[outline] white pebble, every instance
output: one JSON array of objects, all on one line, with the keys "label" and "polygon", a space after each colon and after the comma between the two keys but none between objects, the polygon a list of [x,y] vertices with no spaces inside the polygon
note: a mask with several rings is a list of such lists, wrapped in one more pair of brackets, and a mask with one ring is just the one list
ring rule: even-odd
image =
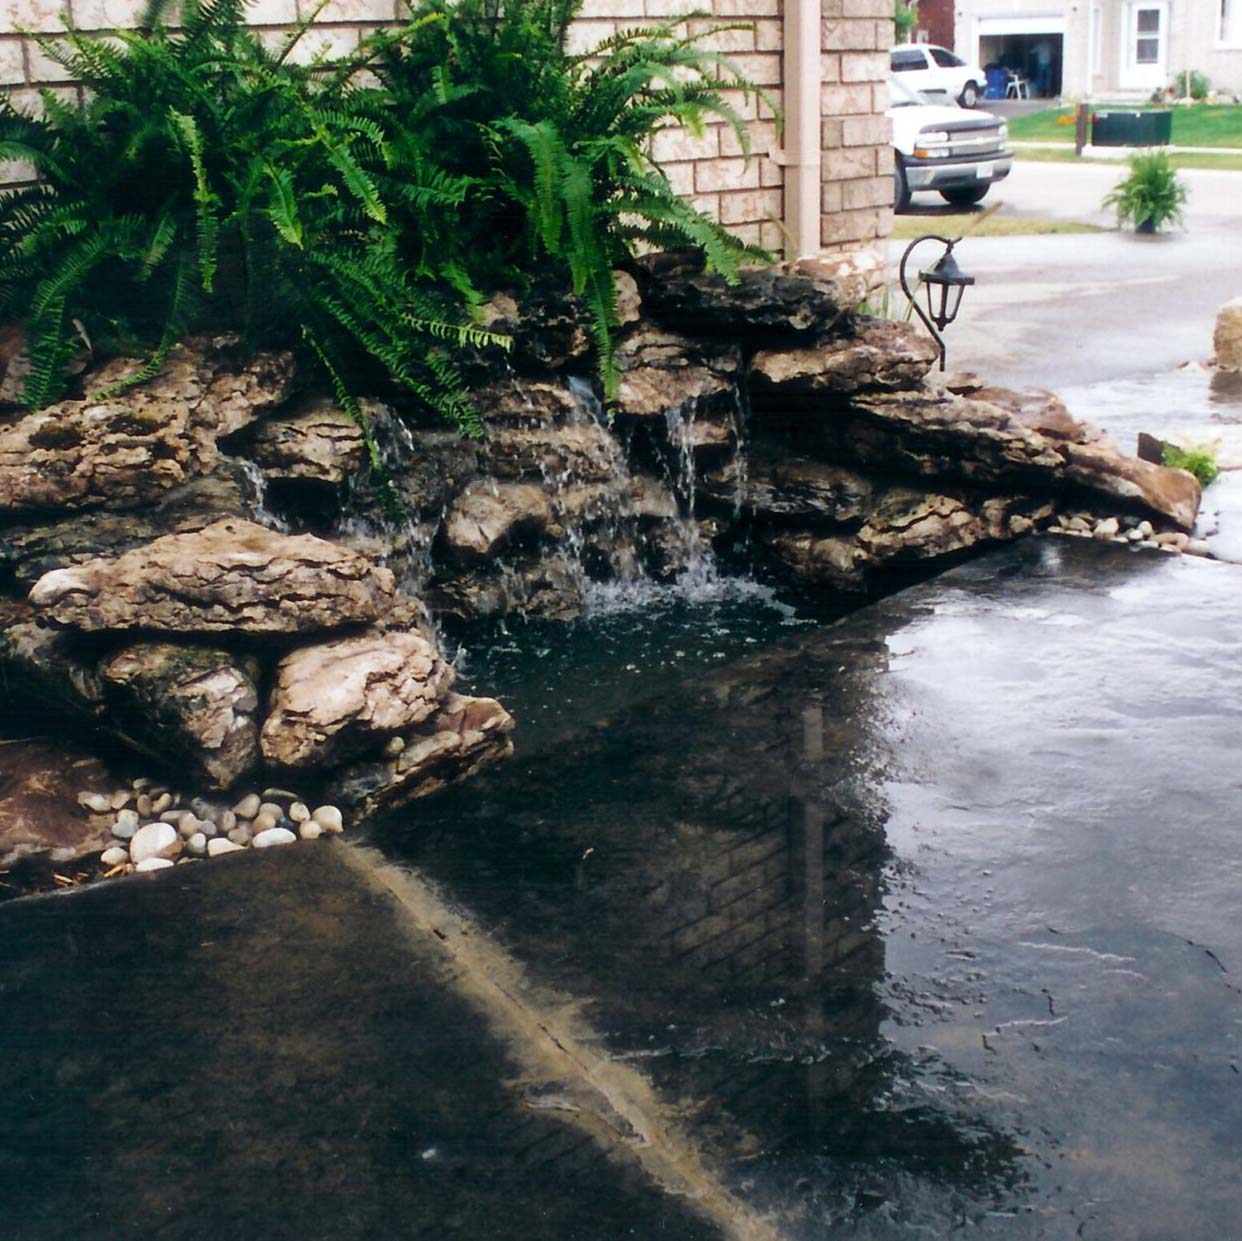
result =
[{"label": "white pebble", "polygon": [[311,813],[309,808],[301,801],[292,803],[289,810],[289,818],[295,822],[299,823],[303,823],[311,819]]},{"label": "white pebble", "polygon": [[210,857],[214,857],[233,852],[244,851],[243,846],[223,837],[217,837],[207,841],[207,852]]},{"label": "white pebble", "polygon": [[341,812],[337,807],[330,805],[325,805],[314,810],[312,817],[317,822],[329,833],[338,834],[343,831],[343,820]]},{"label": "white pebble", "polygon": [[201,856],[205,854],[207,849],[207,837],[201,832],[195,832],[186,842],[186,848],[189,853],[196,856]]},{"label": "white pebble", "polygon": [[252,825],[253,830],[256,834],[277,827],[281,822],[283,816],[277,815],[273,815],[266,811],[261,811],[254,819]]},{"label": "white pebble", "polygon": [[148,777],[137,777],[131,781],[131,786],[135,791],[140,792],[150,788],[153,783],[152,779]]},{"label": "white pebble", "polygon": [[298,831],[299,836],[304,840],[311,840],[318,839],[324,832],[323,827],[313,819],[301,821]]},{"label": "white pebble", "polygon": [[182,842],[175,828],[166,823],[156,822],[144,826],[138,830],[130,844],[130,858],[137,865],[150,858],[164,858],[171,859],[179,856],[182,850]]},{"label": "white pebble", "polygon": [[152,856],[147,858],[140,862],[136,863],[134,868],[136,872],[145,872],[170,868],[175,864],[171,859]]},{"label": "white pebble", "polygon": [[216,822],[221,832],[226,834],[237,826],[237,815],[231,810],[226,810],[217,815]]},{"label": "white pebble", "polygon": [[253,836],[251,828],[243,825],[235,828],[227,833],[228,840],[239,847],[243,847],[251,843]]},{"label": "white pebble", "polygon": [[266,801],[260,805],[257,817],[265,814],[271,816],[277,824],[283,819],[285,812],[282,806],[274,802]]},{"label": "white pebble", "polygon": [[1142,538],[1151,538],[1154,534],[1154,529],[1150,521],[1144,520],[1137,525],[1136,530]]},{"label": "white pebble", "polygon": [[1183,549],[1187,555],[1205,557],[1210,554],[1210,548],[1207,540],[1199,539],[1190,539]]},{"label": "white pebble", "polygon": [[193,798],[189,804],[191,809],[197,817],[201,819],[210,818],[212,815],[212,808],[206,800],[201,798]]},{"label": "white pebble", "polygon": [[179,834],[183,839],[187,839],[196,834],[201,830],[201,824],[197,817],[191,812],[181,816],[177,825]]},{"label": "white pebble", "polygon": [[112,828],[113,835],[119,839],[131,839],[139,827],[139,816],[135,810],[126,809],[119,812]]},{"label": "white pebble", "polygon": [[264,800],[271,801],[278,799],[282,799],[291,802],[298,799],[298,795],[288,790],[274,787],[263,790],[262,796]]},{"label": "white pebble", "polygon": [[121,789],[114,792],[110,800],[110,808],[114,810],[121,810],[127,805],[133,796],[133,792],[129,790]]},{"label": "white pebble", "polygon": [[294,843],[297,839],[293,832],[281,827],[273,827],[257,833],[253,840],[253,848],[263,848]]},{"label": "white pebble", "polygon": [[102,852],[100,860],[103,865],[109,868],[128,862],[129,858],[128,850],[120,846],[112,846]]},{"label": "white pebble", "polygon": [[138,815],[143,818],[150,818],[153,804],[151,796],[145,792],[139,795],[136,800],[136,807]]},{"label": "white pebble", "polygon": [[110,797],[102,793],[80,792],[77,800],[82,807],[94,813],[106,813],[112,809]]},{"label": "white pebble", "polygon": [[406,744],[405,739],[399,736],[393,736],[385,744],[383,748],[383,754],[387,757],[395,757],[404,751]]},{"label": "white pebble", "polygon": [[173,799],[172,794],[168,792],[164,792],[152,802],[151,813],[157,816],[173,805]]},{"label": "white pebble", "polygon": [[218,825],[213,821],[209,819],[200,821],[200,829],[206,837],[211,838],[215,837],[219,831]]},{"label": "white pebble", "polygon": [[258,794],[251,794],[242,798],[233,808],[233,812],[238,818],[251,819],[259,812],[261,802]]}]

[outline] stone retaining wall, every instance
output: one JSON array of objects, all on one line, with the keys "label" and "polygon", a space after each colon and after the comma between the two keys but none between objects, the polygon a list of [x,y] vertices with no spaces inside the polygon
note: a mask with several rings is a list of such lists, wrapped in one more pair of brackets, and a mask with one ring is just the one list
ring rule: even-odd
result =
[{"label": "stone retaining wall", "polygon": [[[823,0],[822,99],[824,153],[821,240],[826,250],[849,250],[878,244],[891,229],[892,151],[885,117],[887,56],[893,33],[891,0]],[[656,139],[654,153],[677,190],[740,236],[779,252],[783,247],[783,169],[770,155],[777,138],[771,110],[754,97],[737,101],[740,111],[750,119],[753,158],[747,163],[731,130],[712,125],[701,139],[684,132],[667,132]],[[572,33],[573,47],[584,52],[618,30],[685,12],[711,9],[719,20],[745,20],[753,29],[724,31],[716,38],[719,49],[730,54],[749,77],[779,98],[782,85],[782,0],[588,0]],[[137,24],[148,0],[6,0],[0,7],[0,85],[22,107],[38,108],[41,87],[74,96],[79,89],[22,29],[50,34],[64,29],[64,12],[79,30],[104,32]],[[330,0],[319,16],[315,34],[304,39],[298,54],[307,59],[327,44],[335,51],[348,51],[368,32],[393,23],[405,10],[404,0]],[[251,24],[275,41],[314,7],[313,0],[252,0]],[[0,185],[28,180],[31,170],[18,164],[0,165]]]}]

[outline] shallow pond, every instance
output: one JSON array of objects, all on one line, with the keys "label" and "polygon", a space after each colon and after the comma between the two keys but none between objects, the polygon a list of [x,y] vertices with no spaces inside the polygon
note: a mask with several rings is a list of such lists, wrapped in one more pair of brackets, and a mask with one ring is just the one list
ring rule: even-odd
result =
[{"label": "shallow pond", "polygon": [[[743,585],[613,607],[574,627],[519,625],[466,642],[465,679],[508,696],[525,730],[512,763],[377,827],[378,857],[340,843],[267,851],[0,907],[0,1043],[11,1080],[0,1098],[0,1197],[13,1241],[126,1237],[517,1241],[753,1237],[809,1241],[949,1236],[1208,1240],[1242,1234],[1236,1151],[1242,1124],[1242,826],[1242,620],[1237,567],[1051,537],[1011,546],[827,626]],[[582,1094],[629,1073],[626,1121],[601,1125]],[[401,901],[401,872],[436,901]],[[698,1168],[687,1186],[665,1173]]]},{"label": "shallow pond", "polygon": [[[1204,1238],[1242,1231],[1236,1137],[1242,1129],[1241,853],[1242,681],[1237,569],[1067,540],[1045,540],[1003,551],[824,629],[773,621],[762,602],[688,614],[681,643],[700,663],[680,682],[637,618],[620,636],[606,623],[556,656],[559,678],[524,688],[518,711],[548,712],[562,691],[599,699],[579,717],[572,744],[538,746],[495,775],[390,823],[383,848],[433,878],[546,983],[581,1000],[609,1055],[641,1064],[738,1192],[799,1238],[930,1236]],[[705,673],[713,651],[749,642],[758,628],[766,646]],[[612,686],[627,675],[644,679],[648,696],[624,703]],[[658,631],[664,645],[676,627],[666,614]]]}]

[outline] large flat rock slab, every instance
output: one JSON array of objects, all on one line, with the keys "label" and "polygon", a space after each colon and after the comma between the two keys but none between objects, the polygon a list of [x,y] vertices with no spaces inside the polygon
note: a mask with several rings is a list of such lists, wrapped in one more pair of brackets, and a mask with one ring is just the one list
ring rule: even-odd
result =
[{"label": "large flat rock slab", "polygon": [[41,615],[55,624],[87,631],[158,630],[171,633],[211,633],[284,634],[309,632],[380,619],[395,603],[394,579],[390,571],[347,549],[311,535],[285,535],[241,519],[222,519],[197,532],[165,536],[114,558],[101,558],[45,574],[30,591],[30,602]]}]

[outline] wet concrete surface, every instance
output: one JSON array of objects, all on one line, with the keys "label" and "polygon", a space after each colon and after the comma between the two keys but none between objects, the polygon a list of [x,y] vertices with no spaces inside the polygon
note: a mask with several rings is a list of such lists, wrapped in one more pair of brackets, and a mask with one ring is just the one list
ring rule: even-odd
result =
[{"label": "wet concrete surface", "polygon": [[[1242,927],[1238,808],[1242,801],[1242,569],[1078,540],[1042,539],[1008,547],[829,627],[801,624],[764,601],[725,620],[716,670],[705,631],[686,618],[696,673],[681,682],[649,652],[640,618],[611,634],[607,657],[585,640],[555,678],[530,678],[514,708],[540,720],[540,740],[505,768],[380,826],[376,854],[337,845],[272,851],[0,908],[0,1035],[11,1087],[0,1108],[0,1209],[15,1238],[89,1237],[776,1237],[802,1239],[929,1237],[1207,1239],[1242,1233],[1236,1166],[1242,1119]],[[649,663],[645,692],[605,684]],[[563,683],[576,686],[558,739],[554,703]]]}]

